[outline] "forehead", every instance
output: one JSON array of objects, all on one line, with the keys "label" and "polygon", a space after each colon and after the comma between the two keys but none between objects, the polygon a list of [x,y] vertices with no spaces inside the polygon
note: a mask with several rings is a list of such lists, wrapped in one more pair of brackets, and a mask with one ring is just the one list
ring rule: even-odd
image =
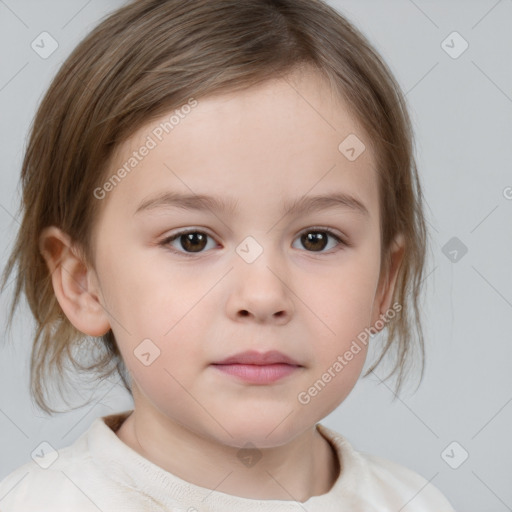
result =
[{"label": "forehead", "polygon": [[[131,216],[152,195],[166,191],[223,197],[232,202],[238,198],[236,207],[269,205],[292,201],[304,195],[316,195],[328,192],[347,192],[366,205],[371,217],[376,217],[378,200],[376,167],[372,145],[357,119],[349,111],[348,104],[331,89],[327,80],[317,73],[305,70],[282,78],[273,79],[244,90],[224,93],[197,99],[194,108],[178,108],[145,125],[117,148],[110,171],[111,175],[122,167],[129,168],[108,199]],[[125,165],[139,153],[133,168]],[[140,154],[143,147],[150,147],[141,159]]]}]

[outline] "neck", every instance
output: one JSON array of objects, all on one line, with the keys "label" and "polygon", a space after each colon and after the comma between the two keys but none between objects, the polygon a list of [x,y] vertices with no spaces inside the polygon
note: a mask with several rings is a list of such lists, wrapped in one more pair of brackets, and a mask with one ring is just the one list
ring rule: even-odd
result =
[{"label": "neck", "polygon": [[124,422],[116,433],[122,441],[148,460],[181,479],[198,486],[245,498],[272,500],[287,500],[303,502],[311,497],[328,493],[339,476],[340,468],[338,458],[332,445],[313,427],[301,434],[285,445],[275,447],[242,451],[239,447],[227,446],[217,443],[213,439],[200,436],[166,418],[164,422],[159,418],[144,417],[134,411]]}]

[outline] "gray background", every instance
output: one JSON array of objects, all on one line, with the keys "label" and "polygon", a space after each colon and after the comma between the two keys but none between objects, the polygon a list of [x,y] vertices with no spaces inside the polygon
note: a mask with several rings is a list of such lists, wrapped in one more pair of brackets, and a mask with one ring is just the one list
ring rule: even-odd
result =
[{"label": "gray background", "polygon": [[[427,267],[425,313],[427,360],[426,377],[416,394],[414,378],[393,403],[392,382],[381,383],[377,376],[385,376],[385,367],[377,369],[375,377],[361,380],[345,402],[322,422],[346,436],[358,450],[389,458],[414,469],[439,488],[458,510],[497,512],[512,510],[512,339],[509,322],[512,318],[512,80],[512,0],[460,1],[423,0],[361,1],[330,0],[331,4],[358,26],[384,56],[407,96],[416,131],[418,164],[428,206],[427,213],[433,244]],[[0,0],[0,129],[1,155],[0,220],[2,267],[12,246],[17,223],[16,213],[19,200],[18,177],[27,133],[38,103],[60,64],[85,34],[108,12],[124,4],[123,0],[64,0],[30,1]],[[34,406],[28,393],[29,351],[34,325],[25,303],[14,322],[12,344],[0,346],[0,479],[30,459],[31,452],[44,440],[57,449],[71,444],[97,417],[132,408],[132,401],[116,379],[84,390],[81,398],[94,397],[89,405],[68,413],[48,417]],[[58,40],[58,49],[45,60],[33,51],[31,43],[44,30]],[[470,44],[458,58],[451,58],[441,43],[455,30]],[[12,286],[1,296],[0,319],[4,327]],[[467,246],[467,253],[454,261],[444,253]],[[461,48],[461,41],[447,39],[453,53]],[[454,470],[462,460],[465,451],[470,456]]]}]

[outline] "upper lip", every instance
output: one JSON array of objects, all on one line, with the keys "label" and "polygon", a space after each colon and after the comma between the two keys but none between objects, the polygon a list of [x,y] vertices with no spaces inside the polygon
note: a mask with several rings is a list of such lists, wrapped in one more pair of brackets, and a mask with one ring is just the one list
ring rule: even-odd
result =
[{"label": "upper lip", "polygon": [[280,363],[298,366],[302,366],[299,363],[282,353],[274,350],[263,353],[252,350],[251,351],[247,351],[236,354],[225,359],[212,364],[242,364],[265,365],[276,364]]}]

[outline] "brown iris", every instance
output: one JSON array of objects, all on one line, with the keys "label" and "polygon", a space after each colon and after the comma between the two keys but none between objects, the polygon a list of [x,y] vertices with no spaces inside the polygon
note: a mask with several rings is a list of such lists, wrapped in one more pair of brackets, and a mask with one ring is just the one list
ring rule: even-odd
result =
[{"label": "brown iris", "polygon": [[324,249],[327,243],[328,237],[326,234],[320,231],[310,232],[306,233],[301,236],[301,242],[306,248],[314,251],[318,250],[320,251]]}]

